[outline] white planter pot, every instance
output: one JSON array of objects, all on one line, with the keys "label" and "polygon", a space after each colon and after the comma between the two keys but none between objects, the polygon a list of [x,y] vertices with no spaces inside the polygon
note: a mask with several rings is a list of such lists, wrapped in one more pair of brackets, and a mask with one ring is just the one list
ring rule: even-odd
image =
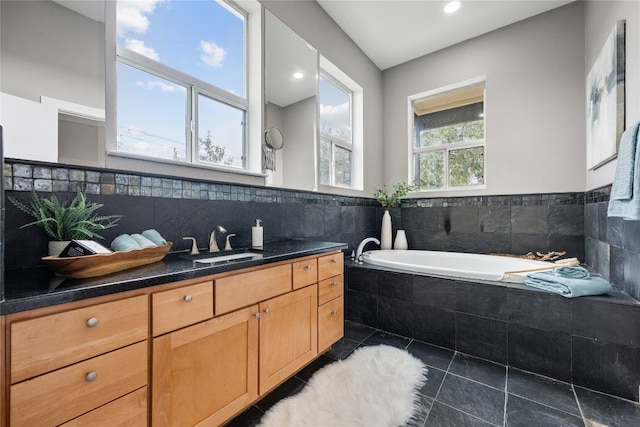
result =
[{"label": "white planter pot", "polygon": [[400,229],[402,230],[397,230],[396,236],[394,242],[394,249],[399,250],[404,250],[408,249],[408,244],[405,231],[405,230]]}]

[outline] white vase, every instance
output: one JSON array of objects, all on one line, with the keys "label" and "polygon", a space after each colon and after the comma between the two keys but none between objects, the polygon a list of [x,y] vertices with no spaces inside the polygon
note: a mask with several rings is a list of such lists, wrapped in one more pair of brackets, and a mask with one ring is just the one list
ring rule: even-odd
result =
[{"label": "white vase", "polygon": [[401,230],[397,230],[396,236],[394,242],[394,249],[399,250],[404,250],[408,249],[408,244],[406,236],[405,230],[399,229]]},{"label": "white vase", "polygon": [[58,256],[66,247],[70,242],[71,241],[49,241],[48,244],[48,252],[49,256]]},{"label": "white vase", "polygon": [[386,208],[382,218],[381,233],[380,245],[380,249],[392,249],[392,223],[388,208],[387,210]]}]

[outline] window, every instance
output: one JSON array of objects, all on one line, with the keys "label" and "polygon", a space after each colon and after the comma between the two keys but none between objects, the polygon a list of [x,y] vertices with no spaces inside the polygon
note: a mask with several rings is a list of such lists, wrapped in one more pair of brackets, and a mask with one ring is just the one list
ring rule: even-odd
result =
[{"label": "window", "polygon": [[245,42],[246,34],[246,14],[233,5],[222,0],[184,1],[128,1],[118,0],[117,8],[117,152],[202,165],[219,165],[242,169],[246,169],[246,128],[248,103],[247,99]]},{"label": "window", "polygon": [[412,152],[413,178],[420,189],[427,190],[437,190],[482,187],[485,183],[485,155],[484,80],[452,88],[419,95],[410,98],[411,102],[413,121]]},{"label": "window", "polygon": [[325,73],[321,73],[319,84],[319,100],[320,106],[319,110],[320,126],[320,184],[325,185],[347,187],[352,187],[352,153],[353,149],[352,138],[352,93]]}]

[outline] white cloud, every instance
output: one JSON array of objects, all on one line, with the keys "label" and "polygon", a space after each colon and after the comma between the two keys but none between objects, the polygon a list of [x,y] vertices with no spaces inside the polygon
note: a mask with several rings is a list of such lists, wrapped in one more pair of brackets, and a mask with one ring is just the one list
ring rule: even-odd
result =
[{"label": "white cloud", "polygon": [[169,84],[158,80],[153,81],[137,81],[135,86],[144,88],[148,90],[153,90],[158,89],[164,92],[173,92],[180,91],[184,92],[186,88],[173,84]]},{"label": "white cloud", "polygon": [[345,101],[345,103],[337,105],[328,105],[320,104],[320,114],[324,116],[339,116],[347,114],[350,112],[349,107],[350,109],[349,103]]},{"label": "white cloud", "polygon": [[154,60],[159,61],[159,54],[152,47],[146,46],[144,42],[139,40],[133,39],[126,39],[125,43],[125,47],[133,51],[150,58]]},{"label": "white cloud", "polygon": [[149,21],[146,15],[153,13],[157,4],[165,0],[149,0],[123,1],[119,0],[117,3],[117,32],[119,37],[123,37],[130,33],[144,34],[148,29],[149,25]]},{"label": "white cloud", "polygon": [[201,41],[200,45],[202,52],[201,57],[200,57],[203,62],[212,67],[217,68],[221,67],[227,52],[224,49],[213,42]]}]

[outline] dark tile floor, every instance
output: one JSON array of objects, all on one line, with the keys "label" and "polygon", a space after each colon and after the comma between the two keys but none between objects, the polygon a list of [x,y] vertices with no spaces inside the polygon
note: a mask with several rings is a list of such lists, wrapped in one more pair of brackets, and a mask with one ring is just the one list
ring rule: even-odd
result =
[{"label": "dark tile floor", "polygon": [[358,346],[384,344],[406,349],[428,366],[428,379],[421,391],[421,411],[410,426],[449,427],[501,426],[510,427],[627,427],[640,426],[640,405],[632,402],[548,378],[378,330],[352,322],[346,322],[345,337],[333,346],[331,350],[323,355],[303,370],[228,423],[227,427],[258,425],[261,417],[270,407],[281,399],[299,392],[316,370],[327,364],[346,357]]}]

